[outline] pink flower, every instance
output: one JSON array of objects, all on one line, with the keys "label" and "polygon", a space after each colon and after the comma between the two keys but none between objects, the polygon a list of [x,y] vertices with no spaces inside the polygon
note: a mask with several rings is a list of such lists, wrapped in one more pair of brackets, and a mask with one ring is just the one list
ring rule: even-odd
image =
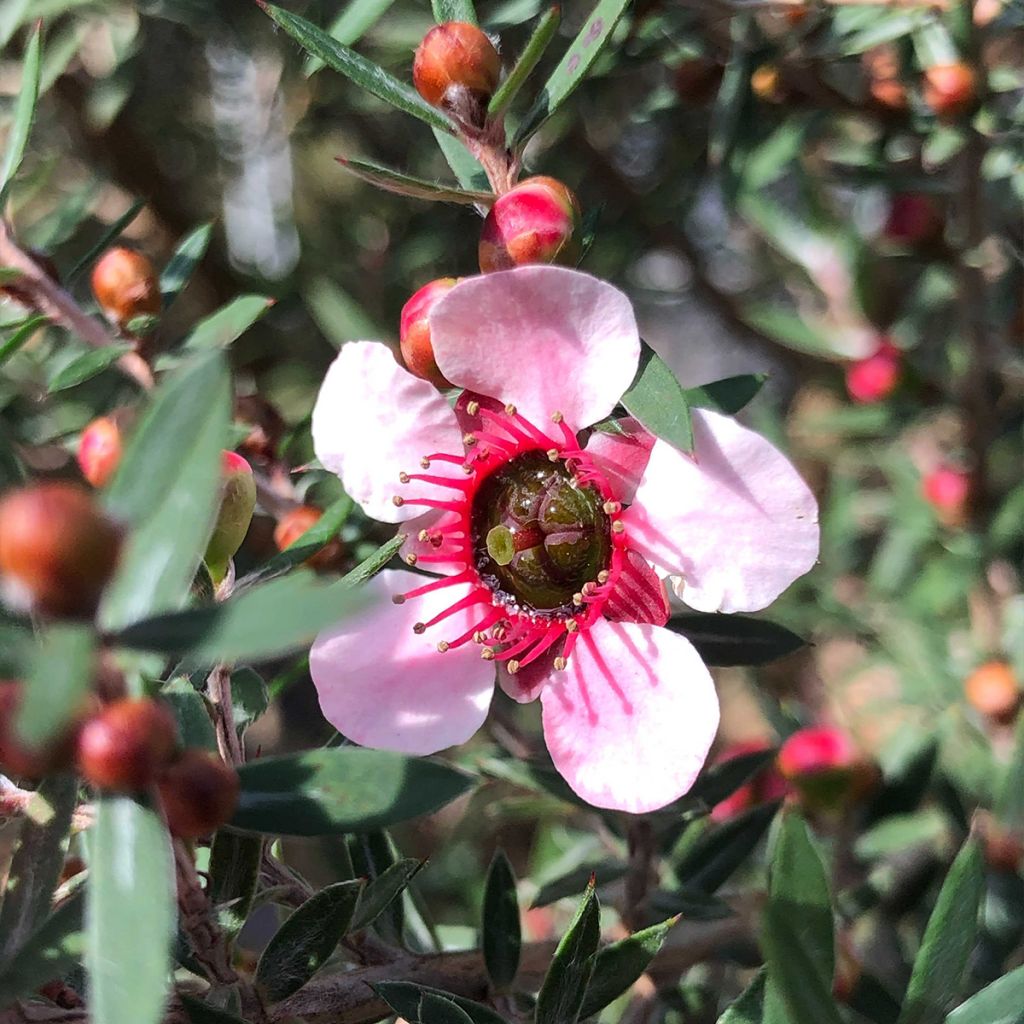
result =
[{"label": "pink flower", "polygon": [[643,813],[684,795],[701,769],[718,726],[718,704],[711,676],[690,641],[669,629],[664,579],[670,577],[685,601],[697,610],[749,611],[762,608],[814,564],[819,547],[816,502],[790,463],[767,441],[727,417],[704,411],[694,412],[695,452],[685,455],[626,418],[615,431],[580,432],[608,418],[636,373],[641,346],[632,309],[624,294],[593,277],[565,268],[534,266],[463,280],[429,314],[436,363],[447,380],[465,389],[453,408],[436,389],[399,367],[387,346],[372,342],[347,343],[329,370],[312,417],[317,455],[370,517],[406,525],[406,561],[439,577],[385,569],[367,584],[362,610],[316,639],[309,662],[324,714],[343,734],[363,745],[425,755],[469,739],[486,718],[495,676],[516,701],[542,700],[544,737],[556,767],[580,796],[596,806]]}]

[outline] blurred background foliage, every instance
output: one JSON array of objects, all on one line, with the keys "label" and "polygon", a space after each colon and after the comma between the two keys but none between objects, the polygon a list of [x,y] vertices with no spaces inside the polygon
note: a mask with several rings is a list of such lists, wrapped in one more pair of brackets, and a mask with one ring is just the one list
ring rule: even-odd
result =
[{"label": "blurred background foliage", "polygon": [[[821,499],[822,560],[769,613],[810,644],[765,666],[717,669],[724,714],[719,749],[778,744],[801,726],[837,725],[879,773],[873,790],[815,818],[828,855],[842,964],[853,964],[843,996],[857,1020],[892,1021],[939,884],[976,811],[992,812],[981,831],[1010,843],[1008,857],[989,856],[980,938],[961,997],[1022,960],[1024,820],[1016,787],[1024,751],[1014,736],[1017,690],[1024,675],[1024,414],[1024,3],[774,3],[757,0],[636,0],[582,86],[529,143],[525,168],[564,180],[578,195],[594,240],[581,266],[629,292],[646,338],[687,387],[739,373],[767,372],[768,383],[741,416],[790,451]],[[240,576],[272,556],[274,521],[299,499],[326,507],[342,495],[336,480],[313,464],[308,419],[322,374],[342,342],[365,337],[396,342],[399,309],[416,288],[437,277],[475,273],[480,220],[472,207],[423,202],[378,190],[345,172],[335,157],[363,158],[431,180],[454,181],[431,132],[310,59],[254,5],[238,0],[4,0],[0,5],[0,118],[13,117],[30,25],[45,22],[41,95],[29,149],[5,211],[17,240],[51,257],[64,284],[90,310],[87,269],[111,226],[163,267],[199,224],[212,223],[210,242],[187,287],[145,343],[158,368],[196,323],[245,293],[273,300],[231,346],[237,440],[263,477],[260,508],[237,560]],[[490,854],[504,846],[520,876],[527,938],[538,942],[560,934],[592,869],[600,892],[634,926],[680,912],[696,921],[734,912],[711,957],[685,962],[609,1010],[607,1020],[713,1022],[760,962],[753,935],[764,888],[764,858],[747,856],[767,830],[770,814],[724,836],[696,812],[661,830],[641,913],[634,908],[636,835],[566,800],[551,777],[522,759],[543,756],[533,708],[516,708],[498,695],[489,732],[454,758],[491,780],[437,817],[395,832],[404,855],[429,858],[403,926],[413,947],[472,945]],[[113,370],[60,378],[85,348],[52,326],[22,332],[26,309],[9,295],[0,311],[0,426],[34,473],[72,475],[78,434],[93,418],[137,401],[135,386]],[[413,50],[434,20],[423,0],[327,0],[287,6],[408,81]],[[272,710],[248,733],[251,752],[307,748],[329,739],[301,658],[268,666]],[[291,861],[318,883],[375,872],[395,857],[386,835],[351,841],[290,842]],[[539,0],[486,0],[477,12],[508,58],[519,53],[543,7]],[[963,60],[977,72],[975,96],[963,111],[939,115],[928,92],[927,69]],[[388,537],[354,510],[346,518],[339,568],[349,569]],[[965,684],[981,664],[1009,665],[1013,695],[997,710]],[[890,387],[852,397],[849,374],[888,345],[895,371]],[[590,12],[571,0],[526,101]],[[269,903],[243,936],[243,949],[258,950],[271,930]],[[925,485],[940,470],[967,482],[949,501]],[[265,450],[252,447],[254,418],[275,441]]]}]

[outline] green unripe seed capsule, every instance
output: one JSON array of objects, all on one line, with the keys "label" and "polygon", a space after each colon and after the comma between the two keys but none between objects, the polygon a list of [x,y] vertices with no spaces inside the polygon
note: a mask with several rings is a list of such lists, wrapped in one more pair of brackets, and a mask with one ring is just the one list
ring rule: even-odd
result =
[{"label": "green unripe seed capsule", "polygon": [[222,465],[223,486],[221,502],[214,528],[209,541],[204,560],[215,583],[219,584],[226,576],[230,560],[242,544],[252,519],[256,501],[256,487],[251,467],[244,458],[234,452],[224,451]]}]

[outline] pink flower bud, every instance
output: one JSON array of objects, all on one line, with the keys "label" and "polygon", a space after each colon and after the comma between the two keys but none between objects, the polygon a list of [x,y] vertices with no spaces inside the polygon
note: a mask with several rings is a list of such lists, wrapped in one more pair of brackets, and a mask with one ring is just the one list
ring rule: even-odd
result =
[{"label": "pink flower bud", "polygon": [[884,337],[878,348],[872,355],[854,362],[846,368],[846,384],[848,393],[854,401],[867,404],[882,401],[894,392],[902,376],[901,352]]},{"label": "pink flower bud", "polygon": [[1014,721],[1021,701],[1021,691],[1013,668],[1005,661],[995,660],[984,663],[973,670],[964,682],[965,696],[972,707],[984,717],[1004,724]]},{"label": "pink flower bud", "polygon": [[925,102],[939,118],[950,119],[966,112],[974,106],[977,94],[975,73],[971,67],[961,61],[949,64],[933,65],[924,71],[923,97]]},{"label": "pink flower bud", "polygon": [[575,196],[564,184],[550,177],[541,176],[528,179],[497,199],[485,220],[478,251],[480,268],[485,273],[509,269],[526,264],[547,263],[574,264],[579,254],[579,232],[580,209]]},{"label": "pink flower bud", "polygon": [[119,464],[123,449],[121,429],[113,417],[100,417],[89,424],[82,432],[77,453],[77,461],[84,477],[93,487],[101,488],[111,479]]},{"label": "pink flower bud", "polygon": [[[748,781],[729,796],[715,805],[711,812],[711,819],[718,822],[730,820],[749,808],[761,803],[779,799],[787,793],[788,786],[773,764],[768,764]],[[720,764],[735,758],[771,749],[771,744],[764,740],[751,740],[729,744],[715,759],[715,763]]]},{"label": "pink flower bud", "polygon": [[214,528],[210,538],[204,560],[215,583],[219,583],[225,578],[230,560],[242,544],[252,519],[256,501],[256,488],[251,467],[243,457],[232,451],[224,451],[222,458],[222,470],[223,484],[221,502]]},{"label": "pink flower bud", "polygon": [[971,488],[971,476],[965,469],[948,466],[941,466],[926,474],[922,483],[922,492],[927,501],[933,506],[940,521],[946,526],[961,526],[966,522]]},{"label": "pink flower bud", "polygon": [[402,310],[400,321],[400,347],[406,368],[414,375],[430,382],[441,388],[451,387],[438,368],[433,354],[428,316],[434,306],[457,282],[457,278],[443,278],[431,282],[421,288],[407,301]]},{"label": "pink flower bud", "polygon": [[501,57],[487,35],[475,26],[468,23],[453,21],[436,26],[427,33],[416,52],[413,67],[413,81],[418,92],[431,105],[447,109],[460,120],[478,127],[485,121],[486,105],[498,84],[501,70]]},{"label": "pink flower bud", "polygon": [[161,308],[161,297],[158,278],[150,261],[139,252],[124,246],[115,246],[105,252],[94,266],[91,277],[91,286],[98,304],[107,318],[123,329],[134,319],[140,316],[152,316],[158,314]]},{"label": "pink flower bud", "polygon": [[842,729],[832,726],[816,726],[799,730],[789,737],[780,750],[777,761],[778,770],[792,785],[806,804],[816,809],[837,809],[865,789],[874,776],[871,768],[861,757],[850,735]]}]

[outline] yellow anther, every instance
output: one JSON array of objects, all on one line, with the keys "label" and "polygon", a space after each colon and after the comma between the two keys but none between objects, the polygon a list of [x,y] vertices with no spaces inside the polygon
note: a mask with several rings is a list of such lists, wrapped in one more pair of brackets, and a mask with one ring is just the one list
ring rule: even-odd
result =
[{"label": "yellow anther", "polygon": [[449,650],[450,644],[446,641],[442,641],[437,644],[437,651],[440,653],[444,653]]},{"label": "yellow anther", "polygon": [[567,663],[565,657],[559,656],[554,659],[553,665],[556,670],[561,671],[565,669]]},{"label": "yellow anther", "polygon": [[612,522],[611,527],[612,532],[618,534],[622,534],[625,530],[625,526],[621,520],[616,520]]},{"label": "yellow anther", "polygon": [[608,580],[610,578],[610,574],[608,570],[602,570],[598,573],[597,580],[599,584],[605,584]]},{"label": "yellow anther", "polygon": [[571,618],[565,621],[565,628],[567,633],[574,633],[578,631],[578,622],[574,619]]},{"label": "yellow anther", "polygon": [[614,515],[621,511],[621,503],[616,501],[606,501],[602,507],[606,515]]},{"label": "yellow anther", "polygon": [[410,479],[409,474],[403,471],[399,472],[399,479],[402,484],[408,484]]},{"label": "yellow anther", "polygon": [[471,447],[477,444],[477,439],[472,433],[467,433],[462,437],[463,444],[467,447]]},{"label": "yellow anther", "polygon": [[417,565],[418,558],[416,554],[411,552],[405,555],[405,560],[408,565],[413,566]]},{"label": "yellow anther", "polygon": [[561,412],[556,410],[551,416],[551,421],[556,424],[560,424],[564,418]]},{"label": "yellow anther", "polygon": [[547,456],[550,461],[554,462],[558,461],[559,456],[559,452],[557,448],[553,448],[546,451]]},{"label": "yellow anther", "polygon": [[592,596],[595,592],[598,586],[592,581],[588,581],[582,585],[582,594],[585,596]]},{"label": "yellow anther", "polygon": [[583,594],[578,592],[574,593],[572,599],[574,604],[578,606],[582,606],[584,602]]},{"label": "yellow anther", "polygon": [[425,456],[420,459],[420,466],[424,469],[430,468],[430,460]]},{"label": "yellow anther", "polygon": [[477,415],[480,409],[479,402],[475,400],[470,400],[466,406],[466,412],[471,416]]},{"label": "yellow anther", "polygon": [[511,403],[507,403],[504,408],[505,413],[510,416],[515,416],[517,412],[516,406]]},{"label": "yellow anther", "polygon": [[417,535],[419,543],[424,543],[428,542],[429,538],[429,532],[425,529],[421,529]]},{"label": "yellow anther", "polygon": [[396,495],[391,498],[393,503],[396,507],[400,507],[404,504],[404,500],[400,495]]},{"label": "yellow anther", "polygon": [[495,653],[493,649],[489,647],[484,647],[481,652],[481,657],[485,660],[490,661],[494,659]]},{"label": "yellow anther", "polygon": [[517,659],[510,659],[507,663],[506,667],[509,674],[514,675],[519,671],[520,663]]},{"label": "yellow anther", "polygon": [[473,643],[481,644],[485,641],[485,635],[482,631],[478,631],[473,634],[472,639]]}]

